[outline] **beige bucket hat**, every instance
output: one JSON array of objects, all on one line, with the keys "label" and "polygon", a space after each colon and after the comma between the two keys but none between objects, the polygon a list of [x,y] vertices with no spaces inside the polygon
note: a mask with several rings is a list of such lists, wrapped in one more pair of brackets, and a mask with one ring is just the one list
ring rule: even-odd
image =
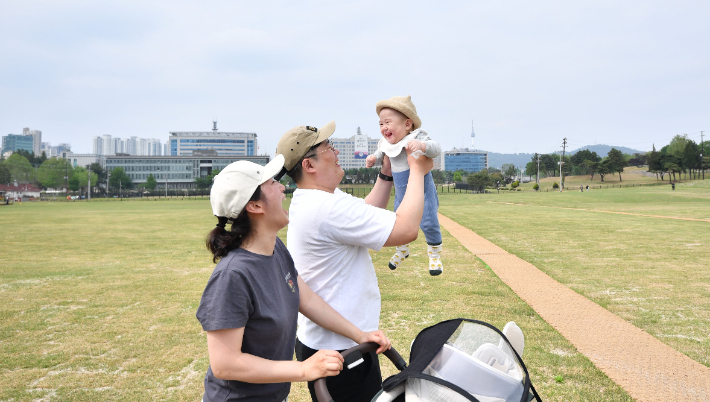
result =
[{"label": "beige bucket hat", "polygon": [[405,96],[395,96],[389,99],[380,101],[376,103],[376,112],[378,116],[383,108],[390,108],[398,111],[413,121],[413,130],[420,128],[422,123],[421,120],[417,114],[416,108],[411,99],[411,95]]},{"label": "beige bucket hat", "polygon": [[335,132],[335,121],[331,121],[324,126],[320,128],[310,126],[298,126],[291,129],[284,134],[278,142],[276,151],[277,155],[283,155],[284,162],[282,171],[276,177],[277,181],[288,171],[292,170],[295,165],[299,163],[313,146],[326,140]]},{"label": "beige bucket hat", "polygon": [[253,162],[244,160],[231,163],[216,176],[210,192],[210,200],[214,216],[219,217],[225,217],[232,220],[237,218],[259,186],[273,177],[282,170],[284,159],[283,155],[278,155],[264,167]]}]

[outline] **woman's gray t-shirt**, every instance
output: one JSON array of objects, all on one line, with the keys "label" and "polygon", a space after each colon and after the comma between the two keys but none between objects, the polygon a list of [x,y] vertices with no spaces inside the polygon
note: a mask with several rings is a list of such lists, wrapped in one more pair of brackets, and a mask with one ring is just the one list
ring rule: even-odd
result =
[{"label": "woman's gray t-shirt", "polygon": [[[244,327],[242,352],[270,360],[292,360],[294,351],[297,317],[300,298],[297,282],[297,275],[292,258],[281,240],[277,237],[273,255],[267,256],[252,253],[240,248],[232,251],[222,258],[215,268],[205,288],[196,316],[205,331]],[[231,380],[222,380],[215,377],[210,367],[206,373],[204,401],[226,401],[275,402],[284,400],[290,391],[290,383],[254,384]]]}]

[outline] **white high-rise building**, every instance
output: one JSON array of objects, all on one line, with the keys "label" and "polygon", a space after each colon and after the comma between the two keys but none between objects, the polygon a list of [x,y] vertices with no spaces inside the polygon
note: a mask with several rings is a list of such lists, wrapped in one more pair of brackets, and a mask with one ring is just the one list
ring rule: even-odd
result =
[{"label": "white high-rise building", "polygon": [[94,136],[93,138],[93,142],[92,153],[98,155],[103,155],[103,138],[99,136]]},{"label": "white high-rise building", "polygon": [[111,135],[102,135],[103,143],[103,151],[99,154],[104,155],[115,155],[114,144]]},{"label": "white high-rise building", "polygon": [[33,153],[38,157],[41,153],[41,147],[42,143],[41,139],[42,135],[42,131],[38,130],[31,130],[28,128],[23,128],[23,135],[29,136],[33,136]]}]

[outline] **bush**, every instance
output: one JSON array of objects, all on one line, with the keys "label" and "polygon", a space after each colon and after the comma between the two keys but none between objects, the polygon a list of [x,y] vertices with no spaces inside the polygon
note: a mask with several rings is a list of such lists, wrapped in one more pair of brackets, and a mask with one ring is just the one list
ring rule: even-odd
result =
[{"label": "bush", "polygon": [[518,187],[520,183],[518,182],[520,181],[515,181],[511,183],[511,188],[514,189]]},{"label": "bush", "polygon": [[559,188],[559,184],[556,182],[554,182],[552,186],[553,189],[557,189]]},{"label": "bush", "polygon": [[539,185],[537,182],[533,187],[534,190],[537,191],[539,190]]}]

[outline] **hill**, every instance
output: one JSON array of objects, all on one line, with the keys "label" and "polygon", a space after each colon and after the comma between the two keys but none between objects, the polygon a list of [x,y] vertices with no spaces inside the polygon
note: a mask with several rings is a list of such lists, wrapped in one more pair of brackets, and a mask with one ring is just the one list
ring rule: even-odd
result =
[{"label": "hill", "polygon": [[[517,153],[511,154],[488,152],[489,166],[499,168],[506,163],[511,163],[519,167],[524,166],[533,159],[534,153]],[[579,151],[586,149],[595,152],[604,158],[613,147],[625,153],[631,154],[636,153],[643,153],[643,151],[633,149],[621,146],[613,146],[602,144],[596,145],[588,145],[572,151],[568,151],[567,155],[572,155]]]},{"label": "hill", "polygon": [[626,154],[643,153],[645,152],[621,146],[613,146],[602,144],[597,145],[591,145],[585,146],[575,150],[568,152],[572,155],[579,151],[586,149],[591,150],[589,151],[595,152],[599,155],[603,157],[607,155],[609,151],[613,148],[615,148]]}]

